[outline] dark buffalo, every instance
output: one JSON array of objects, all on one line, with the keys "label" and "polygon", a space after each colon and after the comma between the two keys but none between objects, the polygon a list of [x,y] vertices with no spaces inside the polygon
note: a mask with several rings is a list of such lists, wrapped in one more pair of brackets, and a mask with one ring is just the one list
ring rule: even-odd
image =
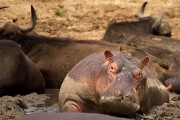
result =
[{"label": "dark buffalo", "polygon": [[37,18],[36,13],[32,5],[31,6],[31,20],[29,25],[25,27],[21,27],[19,26],[14,23],[10,22],[6,22],[6,23],[1,25],[0,27],[0,31],[1,39],[3,38],[4,39],[11,39],[15,38],[20,34],[34,34],[36,33],[31,31],[34,29],[34,28],[36,24]]},{"label": "dark buffalo", "polygon": [[153,106],[160,105],[166,102],[169,102],[169,96],[164,85],[160,81],[153,77],[146,66],[149,62],[149,57],[145,57],[140,61],[130,55],[118,52],[120,51],[112,52],[107,49],[104,53],[95,53],[85,58],[75,65],[67,75],[60,89],[59,96],[59,104],[62,112],[88,112],[103,113],[113,115],[132,115],[137,112],[148,112]]},{"label": "dark buffalo", "polygon": [[27,57],[24,54],[20,47],[15,43],[11,41],[0,41],[0,96],[7,95],[25,94],[33,92],[42,93],[44,92],[45,88],[45,83],[41,73],[40,72],[36,67],[34,63]]},{"label": "dark buffalo", "polygon": [[[46,82],[46,87],[49,88],[59,88],[64,78],[69,70],[78,62],[85,57],[95,52],[100,52],[106,49],[117,50],[118,48],[116,47],[120,44],[116,44],[110,43],[103,41],[81,40],[75,40],[67,38],[59,38],[47,37],[35,34],[31,31],[34,27],[36,23],[36,19],[37,19],[35,11],[33,7],[31,5],[31,22],[29,27],[23,28],[13,23],[5,23],[2,28],[1,26],[0,29],[0,39],[1,39],[5,38],[9,40],[10,39],[20,44],[23,50],[26,54],[36,65],[43,75],[44,78]],[[163,79],[167,77],[170,72],[168,71],[171,69],[165,69],[164,66],[168,66],[168,68],[171,68],[171,65],[167,62],[161,62],[160,60],[155,58],[151,56],[151,64],[150,65],[152,69],[157,76],[158,78]],[[125,45],[121,45],[124,49],[128,50],[129,53],[131,53],[137,57],[139,56],[141,58],[148,54],[144,52]],[[161,63],[166,65],[158,65],[161,64]],[[161,73],[163,74],[158,74]]]},{"label": "dark buffalo", "polygon": [[[95,41],[87,40],[83,41],[79,40],[74,40],[66,38],[53,38],[36,35],[22,35],[18,37],[17,42],[22,45],[21,46],[26,53],[36,65],[43,75],[44,78],[46,82],[46,87],[51,88],[59,88],[64,78],[69,70],[78,62],[85,57],[95,52],[99,52],[103,50],[108,48],[114,50],[118,50],[117,44],[110,43],[102,41]],[[171,66],[172,65],[165,61],[164,62],[151,56],[152,60],[150,65],[152,69],[157,76],[158,77],[164,79],[168,77],[171,69],[170,70]],[[122,45],[121,45],[123,48],[128,50],[128,52],[140,58],[144,56],[150,54],[144,53],[144,52],[137,49],[132,49],[134,48]],[[166,65],[169,69],[164,68]],[[158,74],[161,73],[163,74]]]},{"label": "dark buffalo", "polygon": [[[167,22],[163,21],[162,20],[162,13],[160,13],[158,17],[155,20],[152,16],[144,17],[144,10],[147,3],[148,2],[144,2],[141,7],[140,7],[137,15],[139,19],[134,21],[119,22],[115,21],[114,20],[110,22],[108,26],[104,35],[103,40],[110,41],[114,41],[116,38],[116,34],[123,33],[128,33],[132,35],[135,34],[135,35],[144,34],[151,34],[163,36],[171,36],[171,32],[172,32],[171,28]],[[119,39],[118,37],[117,39]],[[115,39],[112,39],[113,38]]]},{"label": "dark buffalo", "polygon": [[165,81],[165,85],[166,85],[169,91],[174,92],[180,94],[180,71],[178,71],[176,75],[177,76],[173,76],[175,77],[169,79]]}]

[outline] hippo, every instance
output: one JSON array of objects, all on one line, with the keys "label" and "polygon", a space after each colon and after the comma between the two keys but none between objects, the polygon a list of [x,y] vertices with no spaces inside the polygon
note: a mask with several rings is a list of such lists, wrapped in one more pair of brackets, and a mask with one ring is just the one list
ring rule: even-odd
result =
[{"label": "hippo", "polygon": [[71,112],[67,113],[53,113],[41,112],[43,113],[38,113],[27,115],[17,120],[51,120],[49,119],[54,120],[94,120],[92,119],[99,120],[131,120],[127,118],[122,118],[106,115],[94,113],[69,113]]},{"label": "hippo", "polygon": [[60,89],[59,94],[59,105],[62,112],[75,112],[96,113],[100,113],[112,115],[122,116],[126,116],[133,115],[138,112],[139,113],[147,113],[153,106],[160,105],[166,102],[169,102],[169,96],[167,91],[164,85],[157,79],[152,76],[147,67],[147,65],[149,62],[150,58],[146,56],[141,60],[123,52],[106,50],[103,52],[91,54],[83,59],[72,68],[65,78]]}]

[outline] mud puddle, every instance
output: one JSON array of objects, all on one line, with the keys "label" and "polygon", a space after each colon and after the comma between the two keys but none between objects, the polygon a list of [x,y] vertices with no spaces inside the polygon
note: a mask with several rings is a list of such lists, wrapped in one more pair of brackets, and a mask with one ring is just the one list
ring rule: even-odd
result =
[{"label": "mud puddle", "polygon": [[59,89],[46,89],[44,97],[43,97],[34,103],[32,102],[28,102],[27,105],[27,109],[25,111],[26,114],[31,114],[41,112],[57,112],[61,111],[59,109],[58,101],[58,97]]},{"label": "mud puddle", "polygon": [[0,120],[11,120],[17,118],[19,118],[25,115],[26,114],[31,114],[41,112],[59,112],[58,97],[59,89],[47,89],[45,93],[46,94],[41,94],[33,93],[23,96],[19,95],[12,97],[14,96],[6,96],[0,97]]}]

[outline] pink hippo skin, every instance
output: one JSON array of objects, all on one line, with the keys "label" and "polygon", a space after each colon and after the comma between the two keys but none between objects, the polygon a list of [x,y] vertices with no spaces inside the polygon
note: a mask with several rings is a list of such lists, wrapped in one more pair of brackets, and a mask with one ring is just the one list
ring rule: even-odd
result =
[{"label": "pink hippo skin", "polygon": [[156,79],[151,76],[146,66],[149,62],[149,57],[144,57],[141,61],[129,55],[130,54],[120,53],[119,51],[113,52],[107,50],[103,53],[95,53],[87,57],[82,60],[72,68],[65,78],[63,83],[60,89],[59,96],[59,102],[60,108],[62,112],[77,112],[100,113],[114,115],[132,115],[137,112],[148,112],[153,106],[162,104],[169,101],[169,96],[163,84]]}]

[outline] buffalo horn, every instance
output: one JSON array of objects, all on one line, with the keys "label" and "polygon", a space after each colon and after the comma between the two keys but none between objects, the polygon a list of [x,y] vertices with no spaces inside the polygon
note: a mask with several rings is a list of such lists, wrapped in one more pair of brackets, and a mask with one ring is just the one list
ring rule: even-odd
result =
[{"label": "buffalo horn", "polygon": [[144,1],[142,5],[140,6],[138,10],[137,17],[140,18],[144,17],[144,10],[147,4],[147,1]]},{"label": "buffalo horn", "polygon": [[24,27],[20,27],[20,30],[24,33],[25,33],[29,32],[33,30],[36,24],[37,18],[35,10],[33,6],[31,4],[31,18],[30,25],[29,26],[25,28],[26,27],[22,28]]}]

